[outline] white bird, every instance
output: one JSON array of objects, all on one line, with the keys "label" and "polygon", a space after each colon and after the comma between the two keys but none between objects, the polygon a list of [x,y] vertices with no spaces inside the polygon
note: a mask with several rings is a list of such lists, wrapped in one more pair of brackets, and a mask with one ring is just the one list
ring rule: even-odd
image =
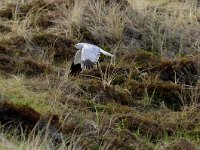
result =
[{"label": "white bird", "polygon": [[101,53],[108,56],[112,57],[116,57],[115,56],[105,51],[99,47],[95,45],[86,43],[79,43],[74,46],[78,49],[80,49],[76,52],[75,57],[73,63],[74,66],[79,64],[81,67],[81,69],[89,69],[93,68],[93,66],[97,63],[100,56],[100,52]]}]

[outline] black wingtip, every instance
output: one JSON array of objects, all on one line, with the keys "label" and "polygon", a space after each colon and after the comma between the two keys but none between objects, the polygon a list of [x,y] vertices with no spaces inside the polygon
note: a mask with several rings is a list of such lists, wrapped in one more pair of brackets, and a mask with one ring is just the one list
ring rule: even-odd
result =
[{"label": "black wingtip", "polygon": [[81,70],[82,72],[81,64],[76,64],[72,63],[71,66],[70,70],[71,69],[70,75],[71,74],[73,76],[75,76],[79,74],[80,74]]},{"label": "black wingtip", "polygon": [[82,62],[84,66],[86,69],[90,69],[94,68],[95,63],[91,61],[88,59],[86,59],[86,60]]}]

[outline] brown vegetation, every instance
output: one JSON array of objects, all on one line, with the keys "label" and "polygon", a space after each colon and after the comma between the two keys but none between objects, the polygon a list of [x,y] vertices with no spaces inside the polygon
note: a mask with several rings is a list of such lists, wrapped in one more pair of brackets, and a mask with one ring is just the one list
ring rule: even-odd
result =
[{"label": "brown vegetation", "polygon": [[[200,112],[199,106],[200,98],[199,89],[200,61],[199,48],[200,26],[199,5],[197,1],[167,1],[115,0],[109,1],[87,0],[83,1],[79,0],[40,0],[18,1],[4,1],[5,6],[0,7],[0,100],[7,100],[0,103],[0,128],[4,139],[12,144],[12,149],[142,149],[195,149],[199,146]],[[77,50],[73,45],[78,42],[86,42],[95,44],[116,55],[116,58],[100,57],[98,66],[87,70],[82,70],[80,65],[73,65],[71,62]],[[0,140],[0,149],[4,149],[9,145]],[[59,145],[52,145],[52,141],[47,137],[61,143]],[[34,132],[34,138],[29,136]]]},{"label": "brown vegetation", "polygon": [[[55,142],[61,142],[61,133],[58,128],[58,126],[56,128],[56,123],[58,124],[58,122],[54,121],[56,119],[46,118],[42,117],[40,113],[37,112],[33,109],[27,106],[18,106],[8,103],[5,102],[0,104],[0,122],[5,128],[18,129],[18,131],[20,135],[20,130],[23,130],[23,133],[29,134],[33,132],[34,129],[36,134],[39,132],[44,132],[45,135],[45,129],[48,134],[54,141]],[[50,120],[50,124],[48,126],[48,120]]]}]

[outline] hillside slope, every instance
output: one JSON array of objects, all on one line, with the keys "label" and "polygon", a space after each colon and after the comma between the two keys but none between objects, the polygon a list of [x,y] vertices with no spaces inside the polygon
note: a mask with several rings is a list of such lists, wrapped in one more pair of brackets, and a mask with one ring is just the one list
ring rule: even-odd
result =
[{"label": "hillside slope", "polygon": [[[2,1],[0,8],[0,127],[1,131],[0,142],[0,149],[121,149],[196,149],[200,148],[200,91],[199,87],[200,63],[200,5],[198,0],[185,1],[176,0],[172,1],[164,0],[155,1],[151,0],[145,2],[140,0],[104,0],[100,1],[94,0],[16,0],[11,1]],[[115,59],[100,56],[100,69],[83,70],[78,76],[70,76],[70,66],[77,49],[73,46],[78,42],[86,42],[95,44],[107,51],[116,55]]]}]

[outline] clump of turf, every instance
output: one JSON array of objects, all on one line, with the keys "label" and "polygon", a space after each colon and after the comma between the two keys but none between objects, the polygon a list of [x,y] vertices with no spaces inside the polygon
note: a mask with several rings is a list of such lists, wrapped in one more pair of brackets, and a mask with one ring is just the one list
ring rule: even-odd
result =
[{"label": "clump of turf", "polygon": [[141,132],[139,133],[145,136],[148,137],[152,140],[158,139],[163,137],[165,132],[167,133],[165,134],[171,134],[171,130],[164,129],[161,125],[149,118],[143,117],[138,117],[130,115],[126,115],[128,116],[123,116],[118,118],[116,124],[117,122],[117,125],[121,124],[122,125],[130,131],[134,132],[136,131]]},{"label": "clump of turf", "polygon": [[68,60],[69,60],[75,56],[73,55],[77,52],[76,51],[74,48],[74,43],[73,41],[66,38],[67,37],[57,36],[56,35],[49,33],[44,33],[40,32],[42,33],[35,33],[37,34],[33,35],[32,42],[38,46],[40,46],[44,51],[46,50],[48,55],[48,49],[49,51],[50,49],[49,53],[50,53],[49,55],[54,55],[54,60],[57,62],[62,62]]},{"label": "clump of turf", "polygon": [[14,56],[21,57],[26,56],[24,57],[31,55],[31,53],[32,52],[28,51],[28,44],[27,44],[25,39],[23,38],[25,37],[19,36],[15,36],[13,37],[8,38],[10,39],[5,40],[1,40],[0,43],[0,54],[6,54],[4,55]]},{"label": "clump of turf", "polygon": [[12,53],[13,52],[9,50],[2,45],[0,45],[0,53],[1,55],[5,55],[10,56]]},{"label": "clump of turf", "polygon": [[13,15],[13,10],[14,12],[15,5],[11,4],[9,5],[7,5],[7,7],[3,9],[0,9],[0,17],[3,18],[12,19]]},{"label": "clump of turf", "polygon": [[163,102],[167,105],[166,106],[174,110],[180,110],[180,109],[182,106],[182,102],[179,96],[179,92],[180,94],[182,90],[182,87],[173,83],[169,82],[159,82],[153,81],[149,83],[143,83],[136,81],[130,81],[128,84],[128,89],[132,95],[133,98],[139,100],[145,98],[145,95],[148,95],[151,100],[150,101],[151,105],[158,106]]},{"label": "clump of turf", "polygon": [[193,144],[187,140],[185,139],[181,139],[175,142],[170,143],[170,144],[163,149],[164,150],[198,150],[198,148],[193,145],[195,144]]},{"label": "clump of turf", "polygon": [[129,130],[125,129],[118,129],[116,130],[115,130],[111,132],[105,137],[104,136],[104,140],[106,139],[110,144],[110,149],[138,149],[136,148],[145,149],[151,149],[152,147],[151,145],[146,142],[146,143],[141,141],[134,133]]},{"label": "clump of turf", "polygon": [[126,105],[131,104],[131,97],[128,92],[122,89],[118,89],[117,87],[110,85],[103,85],[103,82],[101,81],[96,80],[92,79],[89,79],[85,81],[78,81],[78,85],[85,91],[91,94],[91,97],[95,97],[95,100],[96,102],[104,104],[108,102],[115,101],[123,105]]},{"label": "clump of turf", "polygon": [[4,102],[2,103],[0,103],[0,123],[6,127],[14,129],[18,128],[19,130],[23,130],[24,133],[29,134],[35,129],[36,133],[41,132],[43,132],[44,135],[47,130],[48,135],[52,138],[54,142],[61,142],[61,133],[58,128],[55,124],[56,120],[55,122],[53,118],[51,122],[50,120],[50,124],[48,126],[48,118],[46,119],[39,113],[37,112],[33,109],[27,106],[18,106],[10,103]]},{"label": "clump of turf", "polygon": [[53,12],[45,12],[41,14],[37,20],[37,26],[43,29],[48,29],[46,28],[53,27],[55,25],[54,20],[57,16],[58,17],[57,13]]},{"label": "clump of turf", "polygon": [[4,55],[0,55],[0,70],[5,72],[8,73],[12,73],[16,74],[19,73],[23,73],[27,75],[27,76],[38,75],[45,73],[50,73],[52,71],[51,67],[43,63],[40,63],[30,59],[25,59],[21,58],[21,59],[14,57]]},{"label": "clump of turf", "polygon": [[51,67],[46,64],[42,63],[39,63],[30,59],[24,59],[23,62],[24,63],[20,66],[19,67],[18,71],[24,73],[29,76],[32,75],[39,75],[43,73],[45,73],[49,74],[51,71],[52,73],[52,71]]},{"label": "clump of turf", "polygon": [[83,41],[87,42],[86,41],[89,43],[92,43],[96,45],[100,44],[99,43],[95,37],[94,37],[90,31],[87,31],[89,30],[85,27],[83,25],[80,29],[80,32],[83,37]]},{"label": "clump of turf", "polygon": [[197,81],[197,77],[198,73],[196,68],[195,67],[195,62],[188,58],[182,58],[177,60],[171,61],[164,60],[160,62],[159,69],[160,75],[159,73],[159,78],[164,81],[170,81],[183,84],[191,85],[195,85]]},{"label": "clump of turf", "polygon": [[5,33],[11,32],[11,28],[7,26],[0,24],[0,32]]},{"label": "clump of turf", "polygon": [[17,60],[16,60],[12,57],[4,55],[0,55],[0,70],[8,73],[12,73],[16,71],[17,69]]},{"label": "clump of turf", "polygon": [[131,52],[127,52],[124,54],[124,58],[123,59],[126,64],[128,63],[129,64],[133,64],[137,66],[135,67],[139,67],[141,69],[145,69],[157,66],[159,64],[160,58],[161,57],[156,56],[154,53],[142,50],[141,51]]},{"label": "clump of turf", "polygon": [[[138,79],[138,75],[141,74],[147,73],[149,77],[146,78],[151,79],[152,79],[152,77],[157,80],[156,78],[159,77],[160,80],[165,81],[171,81],[178,84],[187,85],[194,85],[197,83],[198,75],[198,67],[197,62],[195,62],[193,58],[186,57],[178,58],[173,60],[162,58],[158,56],[157,56],[151,52],[139,51],[135,52],[130,52],[125,54],[124,57],[124,63],[128,63],[130,68],[134,68],[133,69],[129,76],[134,79]],[[136,69],[137,67],[137,72],[135,72],[134,66]]]},{"label": "clump of turf", "polygon": [[[55,3],[47,3],[43,0],[34,0],[29,2],[28,2],[21,5],[13,4],[11,3],[9,4],[4,8],[0,10],[0,16],[1,18],[14,19],[12,18],[16,15],[13,13],[17,13],[18,16],[22,18],[26,16],[29,11],[34,11],[31,13],[35,13],[39,10],[37,9],[46,10],[55,10],[56,8],[56,7]],[[18,12],[15,12],[16,11]]]},{"label": "clump of turf", "polygon": [[113,3],[117,3],[119,5],[123,8],[129,7],[130,5],[128,1],[126,0],[115,0],[111,1],[107,0],[104,0],[105,4],[108,5],[112,5]]}]

